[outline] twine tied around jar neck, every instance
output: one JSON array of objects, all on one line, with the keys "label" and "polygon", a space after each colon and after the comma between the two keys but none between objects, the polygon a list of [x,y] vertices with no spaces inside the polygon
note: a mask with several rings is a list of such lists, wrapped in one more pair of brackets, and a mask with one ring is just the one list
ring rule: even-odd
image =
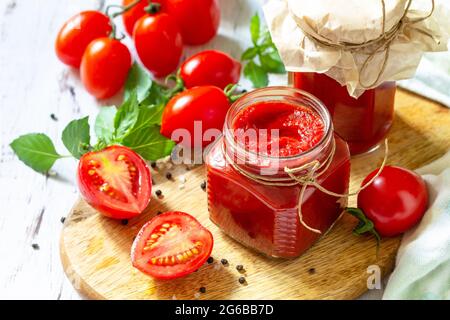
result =
[{"label": "twine tied around jar neck", "polygon": [[272,186],[291,186],[300,185],[301,187],[298,198],[298,214],[300,223],[308,230],[315,233],[320,234],[323,232],[310,226],[303,220],[302,207],[304,194],[308,186],[313,186],[325,194],[339,198],[347,198],[356,195],[373,183],[375,179],[379,177],[387,162],[389,150],[388,147],[388,141],[387,138],[384,142],[385,146],[385,152],[383,161],[376,174],[366,183],[353,192],[342,194],[336,193],[325,188],[318,183],[317,179],[327,171],[331,165],[336,151],[336,144],[333,139],[332,149],[326,158],[321,162],[317,159],[300,166],[292,168],[285,167],[284,172],[289,176],[284,178],[267,177],[251,173],[238,166],[229,156],[226,150],[222,150],[228,162],[237,172],[251,180],[263,185]]},{"label": "twine tied around jar neck", "polygon": [[[385,0],[381,0],[382,8],[382,31],[379,37],[365,42],[359,43],[342,42],[340,41],[336,42],[329,39],[308,28],[308,29],[298,25],[306,36],[313,41],[324,46],[352,52],[360,49],[364,49],[374,45],[376,47],[368,53],[368,56],[363,63],[360,70],[360,75],[364,72],[369,64],[378,53],[384,52],[383,62],[379,72],[375,80],[369,84],[363,84],[361,81],[361,76],[359,76],[359,84],[365,89],[370,88],[377,84],[386,68],[390,53],[391,45],[398,35],[403,29],[405,25],[412,25],[423,21],[429,18],[433,13],[435,9],[435,0],[431,0],[432,7],[429,13],[425,16],[414,19],[408,18],[407,15],[410,9],[413,0],[408,0],[408,1],[403,14],[398,23],[393,26],[390,30],[386,30],[386,7]],[[434,39],[433,35],[422,30],[416,29],[419,32]]]}]

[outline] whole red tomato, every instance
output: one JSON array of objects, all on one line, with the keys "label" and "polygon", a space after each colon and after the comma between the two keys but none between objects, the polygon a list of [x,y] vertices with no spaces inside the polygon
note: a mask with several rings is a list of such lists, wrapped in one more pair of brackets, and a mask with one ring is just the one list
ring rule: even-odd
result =
[{"label": "whole red tomato", "polygon": [[[386,166],[378,178],[376,178],[373,183],[359,193],[358,198],[358,206],[369,219],[373,222],[375,229],[381,236],[390,237],[399,235],[410,229],[419,222],[427,209],[428,201],[428,195],[426,185],[422,178],[414,172],[403,168],[392,166]],[[376,174],[377,170],[368,175],[363,182],[364,185]]]},{"label": "whole red tomato", "polygon": [[206,43],[214,37],[217,33],[220,22],[220,8],[217,0],[164,0],[163,7],[163,11],[174,17],[178,24],[182,33],[184,43],[191,45],[198,45]]},{"label": "whole red tomato", "polygon": [[88,92],[99,99],[109,98],[118,92],[125,84],[127,76],[132,64],[132,60],[131,55],[127,47],[118,40],[106,37],[93,40],[86,49],[82,59],[80,76],[83,83]]},{"label": "whole red tomato", "polygon": [[[135,24],[140,18],[146,14],[145,8],[151,3],[155,3],[162,4],[164,0],[141,0],[140,2],[124,13],[122,14],[122,18],[124,26],[128,34],[132,36]],[[137,0],[123,0],[122,5],[125,7],[132,5]]]},{"label": "whole red tomato", "polygon": [[[220,88],[213,86],[198,86],[184,91],[173,97],[165,107],[162,117],[161,134],[177,142],[189,147],[196,147],[205,146],[212,142],[202,138],[208,129],[214,129],[222,131],[226,114],[230,106],[229,100],[225,93]],[[180,137],[176,138],[172,136],[177,129],[184,129],[188,131],[190,135],[187,140]],[[201,121],[201,130],[195,130],[194,121]],[[178,133],[183,133],[179,130]]]},{"label": "whole red tomato", "polygon": [[81,193],[86,202],[106,216],[116,219],[128,219],[136,216],[143,212],[150,200],[152,183],[150,171],[143,159],[131,149],[121,146],[112,146],[97,152],[90,152],[83,155],[79,162],[77,174],[78,184]]},{"label": "whole red tomato", "polygon": [[191,88],[196,86],[209,85],[213,85],[223,89],[230,84],[235,84],[239,81],[241,70],[241,66],[240,62],[234,59],[225,53],[217,50],[207,50],[194,55],[185,61],[180,68],[180,76],[182,79],[186,88]]},{"label": "whole red tomato", "polygon": [[137,53],[140,59],[146,68],[152,72],[155,77],[162,77],[167,75],[176,70],[182,54],[183,48],[182,36],[174,18],[164,13],[160,13],[155,15],[145,15],[137,21],[133,33],[133,37]]},{"label": "whole red tomato", "polygon": [[84,11],[70,18],[62,27],[57,36],[55,44],[55,50],[58,57],[64,64],[78,68],[80,65],[83,54],[90,42],[98,38],[108,36],[112,30],[109,17],[98,11]]}]

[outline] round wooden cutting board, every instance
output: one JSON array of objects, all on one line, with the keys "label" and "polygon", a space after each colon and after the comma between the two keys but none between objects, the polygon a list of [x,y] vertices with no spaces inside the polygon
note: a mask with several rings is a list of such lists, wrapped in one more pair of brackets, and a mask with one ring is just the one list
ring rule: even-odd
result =
[{"label": "round wooden cutting board", "polygon": [[[160,189],[163,193],[163,199],[153,198],[146,213],[124,225],[120,222],[103,217],[81,200],[76,203],[66,220],[61,237],[61,257],[66,274],[79,292],[90,298],[109,299],[345,299],[356,298],[367,290],[367,280],[378,265],[382,277],[392,270],[400,238],[383,239],[377,258],[375,240],[369,236],[358,237],[351,233],[357,221],[347,214],[343,215],[331,231],[304,255],[294,260],[270,259],[245,248],[222,233],[208,218],[206,194],[200,187],[205,178],[205,170],[203,166],[188,170],[183,166],[168,168],[161,167],[153,172],[155,183],[154,190]],[[215,241],[213,253],[214,263],[205,265],[196,272],[184,278],[170,281],[156,281],[134,269],[130,261],[130,249],[134,238],[141,226],[158,212],[171,210],[185,211],[192,214],[213,233]],[[389,136],[390,153],[388,163],[414,169],[428,163],[444,154],[450,147],[450,110],[438,104],[399,90],[396,100],[396,117],[394,126]],[[355,189],[366,175],[380,165],[384,152],[383,148],[369,154],[352,159],[352,171],[351,190]],[[238,263],[244,265],[246,271],[241,274],[235,268]],[[164,176],[167,171],[173,172],[173,180],[167,180]],[[240,276],[246,276],[247,283],[242,285],[237,281]],[[179,178],[185,176],[184,189],[180,189]],[[224,257],[230,263],[224,267],[219,261]],[[206,287],[206,293],[199,294],[199,287]],[[349,200],[351,206],[355,204],[355,196]]]}]

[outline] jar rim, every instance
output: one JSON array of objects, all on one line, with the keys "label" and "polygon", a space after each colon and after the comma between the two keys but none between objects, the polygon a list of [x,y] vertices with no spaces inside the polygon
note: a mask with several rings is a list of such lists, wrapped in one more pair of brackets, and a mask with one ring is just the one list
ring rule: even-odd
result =
[{"label": "jar rim", "polygon": [[[296,88],[285,86],[270,86],[264,88],[256,89],[246,94],[233,103],[226,115],[223,133],[226,143],[231,143],[238,152],[247,153],[250,155],[269,160],[284,160],[286,161],[299,159],[318,151],[320,149],[325,147],[327,140],[328,142],[333,133],[333,126],[330,113],[322,101],[310,93]],[[325,133],[319,142],[311,148],[295,155],[287,156],[275,156],[268,154],[264,154],[252,151],[247,149],[235,141],[234,137],[230,137],[231,126],[236,114],[233,114],[237,109],[242,110],[247,107],[256,103],[255,99],[260,99],[260,101],[276,101],[275,97],[282,98],[290,97],[293,98],[302,98],[308,102],[308,106],[300,101],[298,103],[305,107],[312,107],[315,112],[320,116],[325,126]]]}]

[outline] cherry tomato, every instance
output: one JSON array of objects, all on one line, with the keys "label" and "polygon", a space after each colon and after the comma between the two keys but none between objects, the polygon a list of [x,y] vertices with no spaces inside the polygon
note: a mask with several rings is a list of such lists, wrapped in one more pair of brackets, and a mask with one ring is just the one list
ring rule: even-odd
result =
[{"label": "cherry tomato", "polygon": [[[141,0],[140,2],[122,15],[123,23],[128,34],[132,36],[135,24],[140,18],[146,14],[145,8],[150,4],[150,0]],[[125,7],[134,3],[137,0],[123,0],[122,5]],[[165,0],[151,0],[151,3],[157,3],[161,4]]]},{"label": "cherry tomato", "polygon": [[214,37],[217,33],[220,22],[220,8],[217,0],[165,0],[163,7],[163,11],[174,17],[177,22],[182,33],[184,43],[190,45],[198,45],[206,43]]},{"label": "cherry tomato", "polygon": [[[392,166],[386,166],[380,175],[370,186],[360,192],[358,196],[358,206],[364,213],[374,224],[375,229],[381,236],[390,237],[399,235],[410,229],[419,222],[427,209],[428,201],[428,195],[426,185],[422,178],[414,172],[403,168]],[[363,184],[367,183],[376,173],[377,169],[364,179]]]},{"label": "cherry tomato", "polygon": [[183,43],[181,34],[174,18],[164,13],[160,13],[155,15],[146,15],[139,19],[134,27],[133,37],[137,53],[144,66],[153,73],[155,77],[162,77],[168,75],[176,69],[179,63],[183,49]]},{"label": "cherry tomato", "polygon": [[55,45],[56,54],[63,63],[73,67],[78,68],[80,65],[83,54],[90,42],[98,38],[108,36],[112,30],[109,17],[98,11],[84,11],[72,17],[66,22],[58,33]]},{"label": "cherry tomato", "polygon": [[225,53],[215,50],[207,50],[194,55],[185,61],[180,68],[180,76],[183,80],[186,88],[191,88],[196,86],[209,85],[213,85],[223,89],[230,84],[235,84],[239,81],[241,70],[241,65],[239,61],[237,61]]},{"label": "cherry tomato", "polygon": [[150,171],[143,159],[131,149],[121,146],[112,146],[100,151],[87,153],[82,156],[79,162],[77,175],[79,188],[82,195],[86,202],[106,216],[116,219],[128,219],[136,216],[143,212],[150,200],[152,183]]},{"label": "cherry tomato", "polygon": [[133,244],[131,254],[133,266],[143,272],[157,279],[172,279],[182,277],[195,271],[204,264],[209,257],[213,247],[213,238],[211,232],[205,228],[193,217],[187,213],[179,212],[167,212],[155,217],[143,226]]},{"label": "cherry tomato", "polygon": [[[184,91],[173,97],[165,107],[162,117],[161,134],[172,139],[176,142],[191,147],[196,147],[205,146],[213,141],[207,141],[202,137],[207,129],[215,129],[222,131],[226,114],[230,106],[228,98],[220,88],[213,86],[199,86]],[[190,135],[190,139],[186,140],[185,139],[172,137],[172,134],[178,129],[184,129],[188,131]],[[197,133],[194,127],[194,121],[201,121],[202,126],[201,131]],[[198,136],[201,132],[202,138]]]},{"label": "cherry tomato", "polygon": [[[122,14],[122,18],[123,22],[126,32],[130,35],[132,36],[135,23],[143,16],[146,14],[145,7],[149,4],[148,0],[141,0],[139,3],[129,10]],[[136,1],[134,0],[123,0],[122,5],[125,7]]]},{"label": "cherry tomato", "polygon": [[109,98],[118,92],[125,84],[127,76],[132,64],[132,60],[131,55],[127,47],[118,40],[105,37],[92,41],[86,49],[82,59],[80,76],[83,83],[88,92],[99,99]]}]

